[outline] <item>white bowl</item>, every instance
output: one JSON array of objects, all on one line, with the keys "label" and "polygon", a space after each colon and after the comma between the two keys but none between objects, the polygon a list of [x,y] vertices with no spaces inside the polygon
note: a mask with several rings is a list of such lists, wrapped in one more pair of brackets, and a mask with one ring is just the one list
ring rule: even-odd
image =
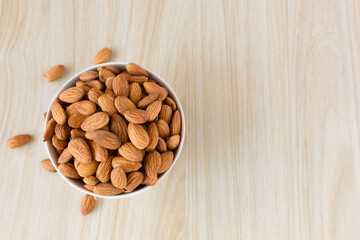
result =
[{"label": "white bowl", "polygon": [[[68,183],[76,189],[86,194],[92,195],[101,198],[106,198],[111,199],[128,197],[133,196],[153,187],[149,186],[142,185],[137,189],[130,193],[124,193],[119,195],[109,196],[105,196],[96,194],[84,188],[83,185],[84,184],[81,180],[77,180],[65,177],[58,169],[57,164],[58,155],[55,150],[50,140],[45,143],[46,149],[52,163],[57,170],[58,174]],[[176,103],[181,115],[181,138],[179,146],[176,150],[174,154],[174,160],[170,168],[163,174],[159,175],[157,183],[161,182],[172,169],[177,161],[181,152],[184,143],[185,135],[185,123],[183,110],[181,104],[174,91],[165,80],[164,81],[161,77],[145,68],[144,69],[149,73],[149,78],[153,79],[160,85],[164,87],[168,90],[168,94]],[[50,104],[47,113],[48,111],[45,122],[45,126],[52,116],[50,108],[53,103],[58,96],[65,90],[75,85],[76,81],[78,81],[81,74],[87,71],[94,70],[101,66],[113,66],[118,68],[124,70],[127,63],[121,62],[111,62],[92,66],[78,73],[69,79],[60,89],[56,94]]]}]

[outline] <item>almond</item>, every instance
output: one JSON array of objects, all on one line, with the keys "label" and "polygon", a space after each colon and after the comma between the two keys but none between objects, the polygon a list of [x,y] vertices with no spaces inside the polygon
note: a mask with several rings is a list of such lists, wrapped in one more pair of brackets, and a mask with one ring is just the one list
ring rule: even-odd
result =
[{"label": "almond", "polygon": [[108,158],[107,160],[103,161],[99,164],[96,172],[96,176],[101,182],[105,183],[109,181],[111,172],[112,171],[112,167],[111,162],[112,164],[112,158]]},{"label": "almond", "polygon": [[139,162],[130,161],[124,158],[125,157],[117,156],[119,157],[114,157],[112,160],[112,166],[113,168],[117,168],[119,167],[123,169],[126,173],[136,171],[142,167],[142,164]]},{"label": "almond", "polygon": [[130,83],[131,82],[143,83],[148,81],[148,77],[144,76],[131,76],[129,79]]},{"label": "almond", "polygon": [[112,52],[111,51],[109,48],[104,48],[100,50],[96,55],[94,59],[93,64],[95,65],[107,62],[111,57]]},{"label": "almond", "polygon": [[68,143],[66,142],[68,141],[64,141],[57,138],[56,135],[53,135],[52,140],[52,144],[55,148],[60,149],[62,150],[66,148]]},{"label": "almond", "polygon": [[115,77],[109,77],[108,79],[107,77],[105,84],[108,89],[113,89],[113,84]]},{"label": "almond", "polygon": [[127,184],[127,177],[123,169],[119,167],[114,169],[113,169],[111,173],[111,182],[115,187],[120,188],[125,188]]},{"label": "almond", "polygon": [[93,103],[98,104],[98,98],[104,93],[102,92],[98,89],[92,88],[88,93],[88,97],[90,101],[95,102]]},{"label": "almond", "polygon": [[105,83],[107,79],[111,77],[115,77],[115,73],[114,75],[111,71],[109,71],[103,68],[101,69],[100,69],[99,73],[99,77],[100,81],[104,82]]},{"label": "almond", "polygon": [[62,106],[61,106],[59,102],[54,102],[51,107],[51,109],[52,115],[55,120],[58,124],[63,125],[66,123],[67,117],[66,113]]},{"label": "almond", "polygon": [[121,71],[121,70],[115,67],[111,66],[104,66],[100,67],[96,70],[99,71],[100,71],[101,68],[103,68],[115,74],[116,75],[120,73]]},{"label": "almond", "polygon": [[157,147],[156,145],[156,149],[160,152],[165,152],[167,149],[167,145],[164,139],[160,137],[159,136]]},{"label": "almond", "polygon": [[68,146],[67,149],[66,147],[60,155],[58,159],[58,163],[61,164],[59,163],[64,163],[69,162],[72,158],[73,160],[73,157],[69,150]]},{"label": "almond", "polygon": [[159,114],[159,119],[165,120],[164,121],[168,124],[170,124],[171,119],[172,115],[172,111],[171,107],[165,104],[164,104],[161,109],[160,113]]},{"label": "almond", "polygon": [[142,68],[138,65],[134,63],[128,63],[126,66],[126,68],[127,72],[131,74],[131,75],[140,76],[148,76],[148,73]]},{"label": "almond", "polygon": [[87,195],[82,199],[81,203],[80,210],[83,216],[85,216],[89,214],[94,209],[96,204],[96,200],[93,196],[89,195]]},{"label": "almond", "polygon": [[69,126],[68,125],[64,125],[56,124],[55,130],[55,134],[58,139],[63,140],[67,140],[69,138],[70,134],[70,130],[71,130]]},{"label": "almond", "polygon": [[155,83],[149,82],[145,82],[144,81],[143,86],[147,94],[156,93],[158,93],[158,97],[157,99],[162,101],[165,100],[168,94],[168,92],[166,88],[162,87],[159,85]]},{"label": "almond", "polygon": [[78,113],[75,108],[75,103],[73,103],[66,107],[66,110],[67,118],[69,118],[77,113]]},{"label": "almond", "polygon": [[94,161],[95,160],[99,162],[105,161],[108,157],[108,150],[99,145],[95,142],[90,140],[89,145]]},{"label": "almond", "polygon": [[85,92],[85,96],[87,94],[90,89],[91,91],[91,88],[87,86],[81,86],[81,87]]},{"label": "almond", "polygon": [[157,122],[156,120],[156,125],[158,129],[159,135],[160,137],[165,138],[169,137],[170,135],[170,129],[168,124],[163,120],[158,120]]},{"label": "almond", "polygon": [[162,102],[158,100],[159,101],[156,101],[150,104],[146,109],[147,112],[149,117],[148,121],[152,121],[156,119],[159,114],[161,110]]},{"label": "almond", "polygon": [[158,130],[155,123],[153,122],[148,126],[147,131],[147,132],[149,136],[150,141],[148,146],[144,149],[147,151],[153,151],[156,147],[158,143],[159,135]]},{"label": "almond", "polygon": [[166,172],[171,166],[173,162],[174,158],[173,152],[171,151],[166,151],[168,152],[161,153],[161,160],[160,169],[159,167],[158,172],[159,174],[162,173]]},{"label": "almond", "polygon": [[132,172],[127,175],[127,186],[125,188],[126,191],[124,192],[131,192],[133,191],[142,183],[144,176],[141,172],[137,171],[136,172]]},{"label": "almond", "polygon": [[124,189],[121,189],[117,188],[110,183],[100,183],[95,186],[94,189],[93,188],[95,194],[97,194],[107,196],[116,195],[120,194],[124,192]]},{"label": "almond", "polygon": [[109,88],[108,88],[103,92],[106,94],[111,95],[114,99],[116,97],[113,90]]},{"label": "almond", "polygon": [[88,116],[94,113],[97,109],[95,103],[89,100],[84,100],[74,103],[74,108],[75,106],[76,111],[85,116]]},{"label": "almond", "polygon": [[60,156],[63,152],[65,150],[63,149],[59,149],[55,148],[56,153]]},{"label": "almond", "polygon": [[56,65],[50,68],[45,72],[44,77],[47,82],[51,82],[56,80],[61,77],[63,73],[65,68],[64,65]]},{"label": "almond", "polygon": [[70,152],[74,157],[76,159],[81,162],[85,163],[89,163],[91,161],[92,157],[90,149],[88,145],[84,139],[80,138],[75,138],[70,141],[68,147]]},{"label": "almond", "polygon": [[170,137],[169,137],[166,142],[168,149],[173,150],[177,148],[180,142],[180,135],[174,135]]},{"label": "almond", "polygon": [[122,114],[129,110],[136,109],[136,107],[134,103],[128,98],[124,96],[117,96],[115,100],[115,106],[119,113],[120,112]]},{"label": "almond", "polygon": [[77,80],[75,86],[78,87],[86,86],[87,83],[84,81],[79,80],[78,82]]},{"label": "almond", "polygon": [[92,132],[91,133],[92,137],[91,137],[96,143],[105,148],[115,150],[119,148],[121,144],[121,139],[115,134],[107,131],[101,130],[97,130]]},{"label": "almond", "polygon": [[68,103],[72,103],[76,102],[80,100],[84,97],[85,93],[84,89],[83,89],[79,87],[72,87],[65,90],[65,91],[61,93],[59,97],[61,101]]},{"label": "almond", "polygon": [[134,145],[136,147],[139,149],[143,149],[147,147],[150,141],[150,140],[149,136],[144,128],[140,125],[132,123],[129,123],[128,128],[128,133],[130,140]]},{"label": "almond", "polygon": [[80,75],[79,79],[83,81],[88,81],[97,79],[99,77],[98,72],[94,71],[87,71]]},{"label": "almond", "polygon": [[68,125],[73,128],[80,128],[81,124],[83,123],[86,118],[86,116],[82,115],[76,111],[75,114],[72,115],[68,120]]},{"label": "almond", "polygon": [[70,162],[65,163],[59,164],[58,168],[59,172],[60,172],[66,177],[74,179],[79,179],[81,178],[74,166],[74,164]]},{"label": "almond", "polygon": [[84,184],[84,188],[92,192],[93,192],[94,186],[88,184]]},{"label": "almond", "polygon": [[146,174],[144,174],[144,177],[142,183],[143,184],[150,186],[155,186],[157,184],[157,180],[158,180],[157,176],[152,177],[152,178],[150,177]]},{"label": "almond", "polygon": [[130,74],[126,71],[124,71],[119,74],[120,75],[124,76],[127,80],[129,80],[131,76],[131,74]]},{"label": "almond", "polygon": [[103,90],[104,89],[104,85],[101,81],[97,80],[90,80],[92,81],[88,81],[87,84],[88,87],[93,88],[100,90]]},{"label": "almond", "polygon": [[75,158],[74,163],[75,168],[81,177],[88,177],[96,173],[99,164],[97,161],[93,160],[89,161],[91,162],[84,163],[86,162],[80,162],[77,158],[76,160]]},{"label": "almond", "polygon": [[157,99],[158,95],[157,93],[153,93],[151,94],[150,94],[145,97],[138,102],[137,105],[138,108],[145,108],[152,103]]},{"label": "almond", "polygon": [[56,170],[52,164],[50,160],[51,159],[45,159],[41,161],[41,166],[46,170],[52,172],[56,172]]},{"label": "almond", "polygon": [[117,114],[113,114],[111,118],[110,128],[111,132],[112,132],[119,136],[121,140],[121,142],[126,142],[128,139],[128,127],[126,121],[122,117]]},{"label": "almond", "polygon": [[106,126],[109,122],[109,117],[107,113],[105,112],[97,112],[89,116],[85,119],[81,125],[81,129],[85,131],[92,131],[100,129]]},{"label": "almond", "polygon": [[161,164],[161,157],[159,152],[155,150],[154,151],[147,153],[144,160],[144,169],[146,173],[146,175],[150,177],[151,178],[156,177]]},{"label": "almond", "polygon": [[114,79],[113,84],[113,90],[116,96],[123,96],[128,97],[129,95],[129,85],[127,80],[123,75],[119,75]]},{"label": "almond", "polygon": [[100,181],[94,176],[87,176],[89,177],[84,177],[83,179],[84,183],[88,184],[89,185],[94,186]]},{"label": "almond", "polygon": [[175,111],[175,113],[174,113],[171,121],[170,128],[171,135],[179,135],[181,130],[181,119],[179,111]]},{"label": "almond", "polygon": [[135,104],[136,104],[141,100],[142,94],[142,90],[139,84],[139,83],[134,82],[129,85],[129,97],[131,101]]},{"label": "almond", "polygon": [[175,112],[177,108],[176,105],[175,101],[169,97],[168,96],[165,100],[165,103],[171,107],[172,111],[173,111]]},{"label": "almond", "polygon": [[130,122],[138,124],[142,124],[148,121],[149,119],[148,113],[144,110],[138,109],[132,109],[125,112],[124,113],[124,117]]},{"label": "almond", "polygon": [[144,151],[142,151],[134,146],[131,142],[125,142],[118,150],[119,154],[128,160],[132,161],[141,162],[144,156]]},{"label": "almond", "polygon": [[102,111],[107,112],[110,116],[118,112],[117,111],[117,110],[114,103],[115,99],[114,97],[109,94],[104,94],[100,96],[98,100],[98,103],[102,110]]},{"label": "almond", "polygon": [[70,135],[71,139],[73,139],[79,137],[85,139],[85,132],[83,130],[79,129],[73,129],[70,131]]},{"label": "almond", "polygon": [[55,120],[52,118],[51,118],[46,125],[44,133],[44,138],[43,140],[44,142],[50,140],[53,135],[54,135],[56,124]]}]

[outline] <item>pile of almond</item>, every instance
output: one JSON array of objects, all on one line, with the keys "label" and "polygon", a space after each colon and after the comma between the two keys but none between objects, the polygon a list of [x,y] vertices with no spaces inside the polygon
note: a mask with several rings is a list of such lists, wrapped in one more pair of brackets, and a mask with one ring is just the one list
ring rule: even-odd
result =
[{"label": "pile of almond", "polygon": [[[174,154],[180,143],[181,117],[174,100],[168,96],[167,89],[157,84],[154,80],[149,78],[148,73],[137,64],[129,63],[124,71],[112,66],[99,67],[96,71],[89,71],[82,74],[74,87],[69,88],[62,92],[51,108],[52,118],[47,122],[43,141],[51,141],[58,154],[58,169],[65,177],[81,180],[86,189],[100,195],[114,195],[131,192],[144,185],[154,186],[157,182],[158,176],[169,169],[173,162]],[[43,168],[53,170],[50,161],[44,159]]]}]

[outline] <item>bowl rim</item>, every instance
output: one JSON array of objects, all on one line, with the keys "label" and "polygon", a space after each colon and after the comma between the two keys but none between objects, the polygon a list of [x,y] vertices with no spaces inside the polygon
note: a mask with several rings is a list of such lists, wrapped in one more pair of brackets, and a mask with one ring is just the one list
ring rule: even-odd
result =
[{"label": "bowl rim", "polygon": [[[148,69],[141,66],[144,70],[146,70],[150,77],[156,81],[160,85],[164,87],[168,90],[169,94],[176,103],[181,117],[181,124],[182,124],[180,136],[181,136],[180,143],[174,154],[174,160],[172,164],[168,170],[160,175],[157,182],[158,183],[164,179],[169,173],[173,168],[177,161],[181,153],[183,146],[185,138],[185,119],[183,110],[180,102],[175,92],[167,82],[161,77]],[[49,157],[53,165],[63,180],[76,189],[85,194],[88,194],[96,197],[108,199],[113,199],[124,198],[134,196],[143,192],[151,188],[153,186],[145,186],[138,190],[128,193],[110,196],[106,196],[97,194],[75,184],[77,180],[66,177],[58,170],[56,153],[54,148],[51,143],[51,139],[45,142],[45,147]],[[88,71],[96,70],[102,66],[112,66],[117,67],[123,70],[125,69],[127,62],[108,62],[89,67],[79,72],[68,79],[60,88],[54,96],[50,103],[45,120],[44,127],[44,131],[51,115],[51,107],[54,102],[58,97],[64,90],[69,88],[75,86],[76,81],[78,81],[81,74]]]}]

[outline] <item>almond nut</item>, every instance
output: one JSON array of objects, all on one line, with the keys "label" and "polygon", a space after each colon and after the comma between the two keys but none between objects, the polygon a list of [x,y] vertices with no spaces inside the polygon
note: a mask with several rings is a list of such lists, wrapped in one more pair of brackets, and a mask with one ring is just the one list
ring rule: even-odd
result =
[{"label": "almond nut", "polygon": [[59,172],[60,172],[66,177],[74,179],[79,179],[81,178],[74,166],[75,165],[71,162],[69,162],[65,163],[59,164],[58,168]]},{"label": "almond nut", "polygon": [[128,128],[128,135],[130,139],[130,140],[134,145],[136,147],[139,149],[143,149],[147,147],[150,141],[149,135],[148,134],[144,128],[140,125],[132,123],[129,123]]},{"label": "almond nut", "polygon": [[41,166],[46,170],[52,172],[56,172],[56,170],[52,164],[50,160],[51,159],[45,159],[41,161]]},{"label": "almond nut", "polygon": [[72,103],[76,102],[80,100],[84,97],[85,93],[84,89],[83,89],[79,87],[72,87],[65,90],[65,91],[61,93],[59,97],[61,101],[68,103]]},{"label": "almond nut", "polygon": [[87,185],[95,186],[98,182],[99,184],[99,180],[94,176],[87,176],[89,177],[84,177],[83,179],[84,183],[89,184]]},{"label": "almond nut", "polygon": [[177,108],[176,105],[175,101],[169,97],[168,96],[165,100],[165,103],[171,107],[172,111],[173,111],[175,112]]},{"label": "almond nut", "polygon": [[115,150],[119,148],[121,144],[121,139],[115,134],[107,131],[101,130],[96,130],[91,132],[91,140],[93,140],[98,144],[103,147],[107,149],[110,149]]},{"label": "almond nut", "polygon": [[77,158],[76,160],[75,158],[74,163],[75,168],[81,177],[88,177],[96,173],[99,163],[97,162],[98,161],[92,160],[89,162],[80,162]]},{"label": "almond nut", "polygon": [[134,103],[128,98],[124,96],[117,96],[115,100],[115,106],[119,113],[120,112],[122,114],[127,111],[129,110],[136,109],[136,107]]},{"label": "almond nut", "polygon": [[140,76],[148,76],[148,73],[142,68],[138,65],[134,63],[129,63],[126,66],[127,73],[128,71],[131,75]]},{"label": "almond nut", "polygon": [[70,152],[72,156],[79,161],[84,163],[88,163],[91,161],[92,157],[90,149],[88,145],[84,139],[80,138],[75,138],[70,141],[68,147]]},{"label": "almond nut", "polygon": [[123,96],[128,97],[129,95],[129,85],[127,80],[124,76],[120,75],[119,75],[114,79],[113,84],[113,90],[115,95],[118,96]]},{"label": "almond nut", "polygon": [[125,142],[118,150],[119,154],[128,160],[133,161],[141,162],[144,156],[144,151],[141,150],[137,148],[130,142]]},{"label": "almond nut", "polygon": [[104,82],[105,83],[107,79],[111,77],[115,77],[115,73],[114,75],[111,71],[109,71],[103,68],[101,69],[100,69],[99,73],[99,77],[100,81]]},{"label": "almond nut", "polygon": [[122,117],[117,114],[115,114],[111,116],[110,130],[121,138],[121,142],[126,142],[128,139],[128,127],[126,121]]},{"label": "almond nut", "polygon": [[96,55],[94,59],[93,64],[95,65],[107,62],[111,57],[112,52],[111,51],[109,48],[104,48],[100,50]]},{"label": "almond nut", "polygon": [[131,192],[133,191],[142,183],[144,176],[141,172],[137,171],[136,172],[132,172],[127,175],[127,186],[125,188],[126,191],[124,192]]},{"label": "almond nut", "polygon": [[44,138],[43,140],[44,142],[50,140],[54,134],[55,130],[56,124],[55,120],[52,118],[51,118],[46,125],[44,133]]},{"label": "almond nut", "polygon": [[158,96],[158,93],[154,93],[150,94],[145,97],[138,102],[137,105],[138,108],[145,108],[156,100]]},{"label": "almond nut", "polygon": [[94,71],[88,71],[80,75],[79,79],[83,81],[88,81],[97,79],[99,77],[98,72]]},{"label": "almond nut", "polygon": [[165,100],[168,94],[168,92],[166,88],[162,87],[159,85],[155,83],[149,82],[145,82],[144,81],[143,86],[147,94],[156,93],[158,93],[158,97],[157,99],[162,101]]},{"label": "almond nut", "polygon": [[170,128],[171,135],[179,135],[181,131],[181,119],[179,111],[175,111],[175,113],[174,113],[171,121]]},{"label": "almond nut", "polygon": [[123,169],[126,173],[136,171],[142,167],[142,164],[139,162],[130,161],[124,158],[125,157],[117,156],[119,157],[114,157],[112,160],[112,166],[113,168],[117,168],[119,167]]},{"label": "almond nut", "polygon": [[141,99],[142,95],[142,91],[140,86],[139,83],[134,82],[129,85],[129,97],[131,101],[135,104],[137,104]]},{"label": "almond nut", "polygon": [[53,117],[58,124],[63,125],[66,123],[67,117],[66,113],[62,106],[61,106],[59,102],[54,102],[51,107],[51,110]]},{"label": "almond nut", "polygon": [[115,187],[120,188],[125,188],[127,184],[127,177],[123,169],[119,167],[114,169],[113,169],[111,173],[111,182]]},{"label": "almond nut", "polygon": [[56,80],[61,77],[63,73],[65,68],[64,65],[56,65],[50,68],[45,72],[44,77],[47,82],[51,82]]},{"label": "almond nut", "polygon": [[171,166],[173,162],[174,158],[173,152],[171,151],[166,151],[168,152],[161,153],[161,163],[158,171],[159,175],[161,173],[163,173],[168,170]]},{"label": "almond nut", "polygon": [[109,115],[105,112],[97,112],[89,116],[85,119],[81,125],[81,129],[85,131],[92,131],[100,129],[106,126],[109,122]]},{"label": "almond nut", "polygon": [[70,130],[71,130],[69,126],[68,125],[64,125],[56,124],[55,130],[55,134],[58,139],[63,140],[68,140],[68,139],[70,135]]},{"label": "almond nut", "polygon": [[91,195],[87,195],[82,199],[81,203],[80,210],[83,216],[85,216],[92,212],[95,207],[96,203],[96,199],[92,196]]},{"label": "almond nut", "polygon": [[150,104],[146,109],[147,112],[149,117],[148,121],[152,121],[156,119],[156,118],[159,114],[161,110],[162,102],[158,100],[159,101],[156,101]]},{"label": "almond nut", "polygon": [[59,163],[64,163],[69,162],[72,158],[73,160],[73,157],[69,150],[68,146],[67,149],[66,147],[60,155],[58,159],[58,163],[61,164]]},{"label": "almond nut", "polygon": [[107,112],[110,116],[116,113],[117,113],[117,109],[114,104],[115,98],[109,94],[102,94],[98,99],[98,103],[102,110],[102,111]]},{"label": "almond nut", "polygon": [[159,135],[160,137],[165,138],[169,137],[170,135],[170,129],[168,124],[163,120],[158,120],[157,122],[156,120],[156,125],[158,129]]},{"label": "almond nut", "polygon": [[172,110],[170,106],[165,104],[164,104],[161,109],[161,110],[159,114],[159,119],[165,120],[164,121],[168,124],[170,124],[171,119],[172,115]]},{"label": "almond nut", "polygon": [[146,173],[146,175],[150,177],[151,178],[156,177],[161,164],[161,156],[159,152],[155,150],[154,151],[147,153],[144,160],[144,169]]},{"label": "almond nut", "polygon": [[167,145],[164,139],[160,137],[158,139],[158,143],[156,147],[156,149],[160,152],[165,152],[167,149]]},{"label": "almond nut", "polygon": [[107,196],[117,195],[123,193],[124,191],[124,189],[120,189],[115,187],[113,184],[109,183],[99,183],[101,184],[97,184],[93,189],[93,192],[96,194]]},{"label": "almond nut", "polygon": [[174,135],[170,137],[169,137],[166,142],[167,144],[168,149],[172,150],[176,149],[179,145],[180,141],[180,135]]},{"label": "almond nut", "polygon": [[94,113],[97,109],[95,103],[89,100],[84,100],[74,103],[75,110],[79,113],[85,116],[88,116]]},{"label": "almond nut", "polygon": [[98,98],[104,93],[102,92],[98,89],[92,88],[88,93],[88,97],[90,101],[95,102],[93,103],[98,104]]},{"label": "almond nut", "polygon": [[112,158],[108,158],[107,160],[100,162],[96,171],[96,176],[101,182],[105,183],[109,181],[111,172],[112,170]]},{"label": "almond nut", "polygon": [[108,157],[108,150],[104,148],[95,142],[90,140],[89,145],[94,161],[95,160],[99,162],[105,161]]},{"label": "almond nut", "polygon": [[142,124],[148,121],[149,119],[148,113],[144,110],[138,109],[132,109],[125,112],[124,111],[124,116],[129,122],[138,124]]}]

